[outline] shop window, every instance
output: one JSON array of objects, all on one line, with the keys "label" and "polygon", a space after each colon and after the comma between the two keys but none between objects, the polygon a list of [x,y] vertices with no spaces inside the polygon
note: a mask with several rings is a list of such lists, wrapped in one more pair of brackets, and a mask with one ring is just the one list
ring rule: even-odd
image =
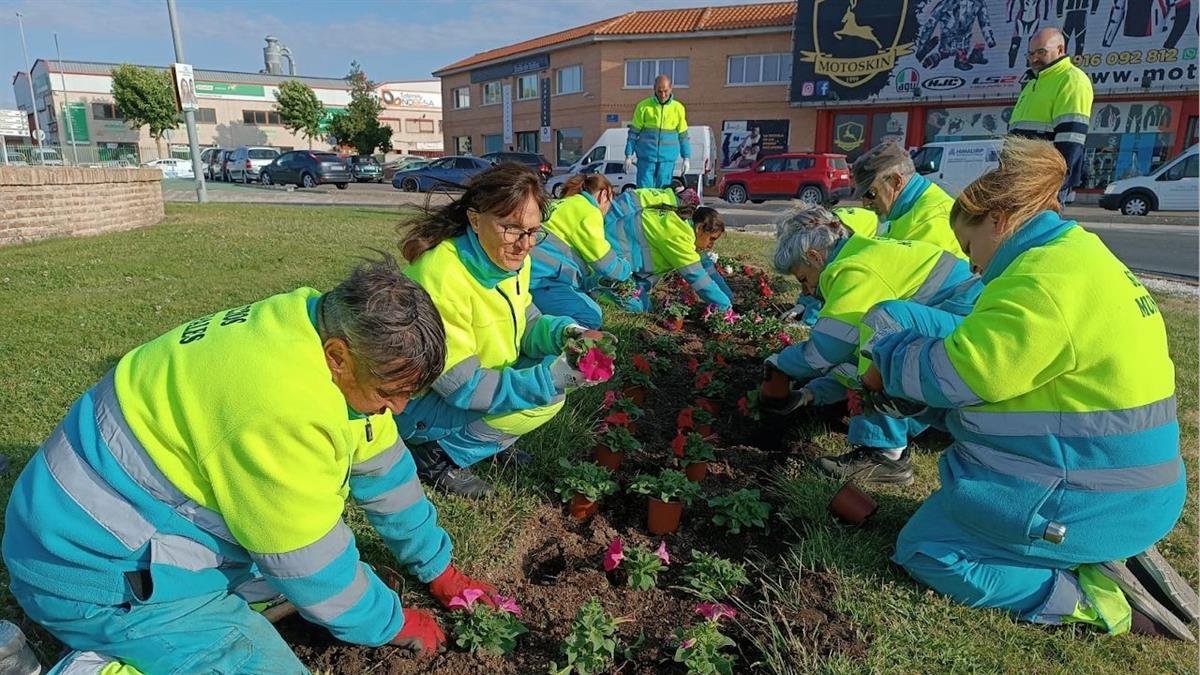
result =
[{"label": "shop window", "polygon": [[1142,100],[1131,102],[1111,102],[1097,103],[1093,108],[1089,132],[1085,144],[1083,189],[1102,189],[1115,180],[1148,175],[1172,159],[1176,138],[1174,131],[1180,120],[1181,106],[1179,101],[1167,102]]},{"label": "shop window", "polygon": [[484,154],[499,152],[503,150],[503,134],[490,134],[488,135],[484,135]]},{"label": "shop window", "polygon": [[516,138],[517,144],[516,151],[521,152],[526,152],[535,153],[539,152],[539,131],[525,131],[516,133]]},{"label": "shop window", "polygon": [[577,128],[557,129],[557,137],[556,160],[558,166],[570,166],[580,159],[583,153],[582,128]]}]

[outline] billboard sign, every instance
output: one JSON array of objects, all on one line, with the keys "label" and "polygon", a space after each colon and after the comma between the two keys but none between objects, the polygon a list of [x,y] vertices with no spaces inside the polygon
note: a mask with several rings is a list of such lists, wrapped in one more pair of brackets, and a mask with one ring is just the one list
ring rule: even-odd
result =
[{"label": "billboard sign", "polygon": [[865,0],[799,0],[794,29],[794,51],[791,102],[802,105],[889,103],[1016,98],[1025,75],[1030,38],[1042,27],[1060,27],[1067,36],[1067,55],[1091,77],[1096,95],[1127,93],[1195,90],[1198,39],[1190,3],[1149,0],[898,0],[894,2],[869,2]]},{"label": "billboard sign", "polygon": [[742,169],[752,166],[757,159],[768,156],[787,152],[789,139],[789,120],[727,120],[723,122],[720,152],[720,165],[722,170]]}]

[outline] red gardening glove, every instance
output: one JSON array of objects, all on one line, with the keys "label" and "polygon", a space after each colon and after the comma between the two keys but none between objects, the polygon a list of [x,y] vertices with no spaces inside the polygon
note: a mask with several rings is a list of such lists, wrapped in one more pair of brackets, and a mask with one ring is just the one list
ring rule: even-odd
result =
[{"label": "red gardening glove", "polygon": [[442,574],[429,583],[429,591],[444,607],[451,608],[450,601],[467,589],[476,589],[484,592],[477,600],[493,607],[495,606],[492,596],[498,591],[493,585],[474,579],[459,572],[454,565],[450,564]]},{"label": "red gardening glove", "polygon": [[444,650],[446,635],[433,615],[428,610],[403,608],[404,624],[402,629],[389,643],[396,646],[415,650],[426,656],[431,656]]}]

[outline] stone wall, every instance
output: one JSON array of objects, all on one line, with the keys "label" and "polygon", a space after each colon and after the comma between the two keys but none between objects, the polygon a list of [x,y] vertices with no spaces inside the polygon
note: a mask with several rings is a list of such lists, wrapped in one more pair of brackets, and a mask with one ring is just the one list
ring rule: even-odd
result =
[{"label": "stone wall", "polygon": [[0,167],[0,246],[62,236],[83,236],[112,231],[125,230],[157,224],[164,216],[161,175],[159,169],[102,169],[67,167]]}]

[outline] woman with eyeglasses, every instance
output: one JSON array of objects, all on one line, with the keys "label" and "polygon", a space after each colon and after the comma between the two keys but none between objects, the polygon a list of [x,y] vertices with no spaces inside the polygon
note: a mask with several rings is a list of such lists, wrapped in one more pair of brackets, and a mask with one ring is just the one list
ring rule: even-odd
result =
[{"label": "woman with eyeglasses", "polygon": [[921,308],[875,307],[891,316],[893,324],[869,350],[874,367],[864,375],[864,385],[939,410],[955,442],[940,456],[940,484],[900,532],[893,559],[918,580],[966,605],[1006,609],[1021,620],[1050,624],[1084,623],[1115,634],[1128,631],[1195,640],[1184,622],[1200,620],[1200,600],[1153,546],[1172,531],[1185,504],[1187,481],[1180,453],[1173,366],[1164,322],[1151,294],[1097,236],[1061,216],[1058,193],[1068,165],[1050,142],[1009,137],[997,168],[965,188],[952,209],[954,231],[985,285],[973,311],[950,333],[934,334],[904,318],[921,316]]},{"label": "woman with eyeglasses", "polygon": [[[532,301],[530,251],[544,237],[542,224],[546,201],[538,174],[516,163],[502,163],[474,177],[458,199],[409,223],[400,248],[410,265],[404,273],[428,292],[442,319],[448,343],[444,370],[424,395],[414,398],[396,419],[403,439],[409,444],[423,482],[450,493],[475,499],[490,494],[494,488],[470,472],[471,465],[509,449],[518,438],[549,421],[561,409],[567,390],[590,385],[562,353],[565,339],[579,335],[601,336],[567,318],[542,314]],[[525,453],[511,453],[520,464],[529,461]]]},{"label": "woman with eyeglasses", "polygon": [[617,303],[629,312],[648,312],[653,310],[650,292],[662,277],[672,272],[678,272],[702,300],[723,310],[732,307],[733,294],[713,262],[712,248],[725,232],[725,225],[717,210],[699,206],[699,195],[692,189],[656,189],[644,188],[627,191],[615,199],[605,219],[606,237],[619,256],[630,259],[636,290],[632,295],[619,297],[606,289],[593,284],[592,293]]},{"label": "woman with eyeglasses", "polygon": [[534,301],[540,310],[549,314],[570,317],[585,327],[599,329],[604,316],[601,307],[586,293],[585,282],[589,277],[621,282],[630,278],[631,268],[629,259],[620,255],[605,238],[604,221],[612,202],[612,185],[602,174],[575,175],[563,185],[564,198],[551,204],[549,216],[542,225],[546,238],[533,249],[531,286]]}]

